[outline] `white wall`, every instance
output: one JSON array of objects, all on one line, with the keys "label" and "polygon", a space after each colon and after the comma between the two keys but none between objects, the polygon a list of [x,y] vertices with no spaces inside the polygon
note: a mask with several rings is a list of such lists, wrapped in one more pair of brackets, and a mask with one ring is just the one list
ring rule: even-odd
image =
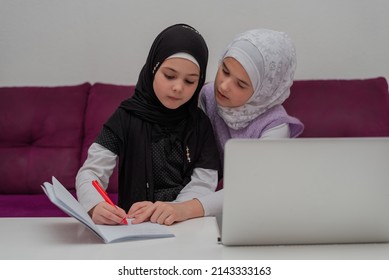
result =
[{"label": "white wall", "polygon": [[216,69],[219,55],[226,44],[238,33],[248,29],[263,27],[287,32],[295,42],[298,54],[298,68],[295,79],[360,78],[383,76],[389,79],[389,0],[291,0],[287,1],[273,0],[165,0],[161,1],[139,0],[0,0],[0,86],[29,85],[60,85],[80,83],[85,81],[124,84],[136,84],[139,71],[145,61],[148,50],[154,38],[161,30],[169,25],[180,22],[191,24],[201,32],[207,41],[210,51],[208,80],[212,80]]}]

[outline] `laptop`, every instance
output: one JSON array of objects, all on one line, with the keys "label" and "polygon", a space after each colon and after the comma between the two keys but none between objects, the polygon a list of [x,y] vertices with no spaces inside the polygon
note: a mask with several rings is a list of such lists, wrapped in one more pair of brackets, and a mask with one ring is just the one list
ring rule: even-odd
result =
[{"label": "laptop", "polygon": [[220,242],[225,245],[268,245],[358,243],[389,242],[389,138],[377,138],[307,138],[266,140],[252,139],[230,139],[225,146],[224,179],[224,195]]}]

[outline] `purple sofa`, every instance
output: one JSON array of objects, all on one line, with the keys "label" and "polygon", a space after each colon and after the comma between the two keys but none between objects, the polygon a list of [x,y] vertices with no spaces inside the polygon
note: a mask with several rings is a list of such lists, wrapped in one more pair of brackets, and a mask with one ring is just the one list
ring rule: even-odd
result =
[{"label": "purple sofa", "polygon": [[[53,175],[57,178],[75,195],[74,185],[76,173],[86,158],[87,150],[99,132],[104,122],[116,108],[121,101],[132,95],[135,86],[123,86],[98,83],[94,84],[85,83],[77,86],[44,87],[0,87],[0,177],[2,181],[0,185],[0,217],[32,217],[67,216],[63,212],[52,205],[40,187],[43,182],[50,181]],[[368,137],[389,136],[389,97],[387,80],[381,77],[377,78],[354,80],[317,80],[295,81],[289,98],[284,105],[290,114],[299,118],[305,125],[305,130],[301,137]],[[108,191],[114,201],[117,197],[117,173],[115,172],[111,181]]]}]

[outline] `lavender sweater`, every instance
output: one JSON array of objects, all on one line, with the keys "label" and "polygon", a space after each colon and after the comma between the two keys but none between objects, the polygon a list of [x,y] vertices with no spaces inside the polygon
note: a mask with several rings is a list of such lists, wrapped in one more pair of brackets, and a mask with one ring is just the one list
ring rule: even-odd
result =
[{"label": "lavender sweater", "polygon": [[296,118],[289,116],[282,105],[276,105],[250,122],[248,126],[244,128],[236,130],[228,127],[222,118],[217,114],[217,104],[215,100],[213,83],[209,83],[203,87],[200,97],[200,105],[210,119],[214,130],[221,158],[222,163],[224,159],[224,146],[227,140],[233,138],[260,138],[265,131],[280,125],[283,124],[288,124],[290,129],[290,137],[293,138],[301,134],[305,126]]}]

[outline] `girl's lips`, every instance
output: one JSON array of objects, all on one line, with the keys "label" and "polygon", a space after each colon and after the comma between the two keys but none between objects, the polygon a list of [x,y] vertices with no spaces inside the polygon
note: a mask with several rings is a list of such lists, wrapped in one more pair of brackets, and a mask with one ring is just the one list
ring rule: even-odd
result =
[{"label": "girl's lips", "polygon": [[229,99],[219,91],[217,91],[218,98],[219,97],[223,99]]},{"label": "girl's lips", "polygon": [[180,100],[180,99],[172,96],[168,96],[169,99],[176,101]]}]

